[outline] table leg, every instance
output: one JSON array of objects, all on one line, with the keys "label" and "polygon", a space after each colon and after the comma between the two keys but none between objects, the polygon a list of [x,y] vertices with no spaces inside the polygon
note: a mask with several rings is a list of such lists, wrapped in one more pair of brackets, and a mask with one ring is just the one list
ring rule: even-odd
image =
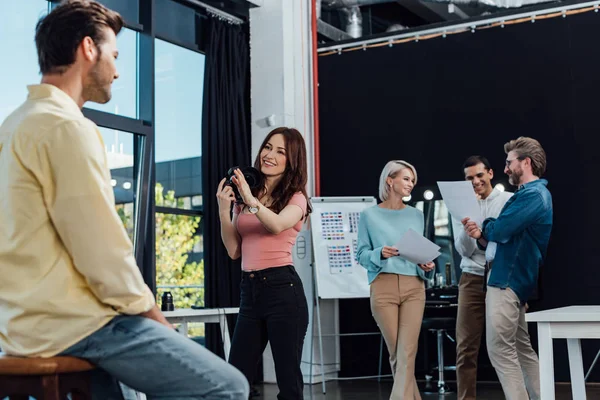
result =
[{"label": "table leg", "polygon": [[181,325],[179,329],[179,333],[184,336],[187,337],[188,335],[188,322],[184,320],[184,321],[181,322]]},{"label": "table leg", "polygon": [[586,400],[586,396],[585,381],[583,369],[581,346],[580,339],[574,338],[567,339],[569,361],[573,398],[576,399]]},{"label": "table leg", "polygon": [[555,400],[554,370],[553,357],[553,341],[551,333],[551,325],[547,322],[538,322],[538,337],[539,357],[540,379],[540,395],[542,400]]},{"label": "table leg", "polygon": [[231,346],[231,342],[227,320],[227,316],[224,314],[219,314],[219,321],[222,338],[224,349],[225,360],[228,361],[229,359],[229,355]]}]

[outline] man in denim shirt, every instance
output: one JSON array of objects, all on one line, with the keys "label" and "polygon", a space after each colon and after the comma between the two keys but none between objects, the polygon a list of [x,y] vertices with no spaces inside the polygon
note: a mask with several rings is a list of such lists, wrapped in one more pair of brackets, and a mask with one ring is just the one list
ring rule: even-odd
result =
[{"label": "man in denim shirt", "polygon": [[488,354],[500,380],[505,395],[508,400],[540,399],[540,390],[538,357],[532,348],[525,318],[526,303],[536,288],[539,269],[546,254],[552,226],[552,198],[546,187],[548,181],[541,179],[546,167],[546,155],[538,141],[531,138],[521,137],[505,144],[504,148],[507,155],[505,170],[511,184],[519,188],[507,202],[497,219],[489,218],[485,220],[481,229],[472,221],[463,221],[468,235],[478,240],[478,246],[485,247],[488,241],[497,243],[497,249],[489,278],[486,299],[486,322]]}]

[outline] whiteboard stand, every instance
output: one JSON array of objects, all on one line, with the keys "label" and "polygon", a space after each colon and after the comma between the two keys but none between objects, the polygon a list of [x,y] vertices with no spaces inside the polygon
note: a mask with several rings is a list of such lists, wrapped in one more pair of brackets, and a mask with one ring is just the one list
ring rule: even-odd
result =
[{"label": "whiteboard stand", "polygon": [[[326,389],[325,366],[324,361],[325,357],[323,349],[323,337],[320,312],[320,298],[318,293],[318,289],[316,285],[316,269],[314,264],[310,264],[313,269],[313,292],[315,304],[317,323],[317,336],[319,348],[319,354],[321,371],[322,393],[326,395]],[[384,375],[382,373],[382,368],[384,339],[381,332],[374,332],[370,333],[347,333],[345,334],[337,333],[330,335],[339,337],[346,336],[356,336],[377,335],[381,335],[379,352],[378,375],[376,376],[379,383]],[[313,351],[311,350],[310,365],[311,365],[310,384],[314,384],[312,369],[314,365],[313,358]],[[339,355],[340,351],[339,346],[339,342],[336,342],[336,354]],[[314,348],[314,333],[311,337],[311,349]]]},{"label": "whiteboard stand", "polygon": [[[317,270],[313,265],[313,270],[314,288],[313,292],[315,297],[316,305],[317,330],[318,334],[319,349],[321,370],[322,386],[323,394],[327,393],[326,392],[326,382],[325,377],[324,358],[321,321],[320,312],[320,302],[318,293],[318,289],[316,285],[317,278],[316,276]],[[311,359],[311,370],[313,365]]]},{"label": "whiteboard stand", "polygon": [[[371,196],[358,196],[356,197],[314,197],[310,199],[314,210],[311,216],[311,230],[314,261],[312,265],[313,271],[313,295],[316,308],[317,328],[317,335],[320,359],[318,364],[321,368],[322,390],[326,394],[325,366],[324,361],[323,338],[321,319],[321,298],[336,300],[342,298],[368,298],[370,292],[366,270],[356,262],[356,256],[358,217],[363,210],[377,204],[376,199]],[[345,248],[350,250],[345,252],[341,263],[337,265],[331,265],[329,256],[330,246],[334,248]],[[337,332],[332,335],[325,336],[353,336],[377,334],[381,333],[357,333],[341,334]],[[313,365],[311,351],[311,370]],[[334,258],[335,262],[341,258]],[[340,350],[336,348],[338,356]]]}]

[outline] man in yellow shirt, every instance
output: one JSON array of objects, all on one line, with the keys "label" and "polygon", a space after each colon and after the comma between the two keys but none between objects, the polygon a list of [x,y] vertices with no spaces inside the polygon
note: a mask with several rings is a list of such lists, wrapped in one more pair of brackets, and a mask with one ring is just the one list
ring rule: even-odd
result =
[{"label": "man in yellow shirt", "polygon": [[74,356],[89,360],[99,368],[94,381],[94,396],[103,400],[121,398],[117,380],[156,399],[172,398],[248,399],[248,385],[243,375],[233,367],[201,346],[175,332],[155,304],[154,296],[144,282],[133,255],[132,245],[114,208],[114,197],[102,138],[95,124],[83,116],[81,109],[86,101],[105,103],[111,99],[111,82],[119,77],[114,63],[118,55],[116,36],[124,25],[120,15],[91,0],[65,1],[37,23],[35,38],[43,83],[30,86],[28,99],[8,117],[0,127],[0,286],[0,347],[8,354],[29,357]]}]

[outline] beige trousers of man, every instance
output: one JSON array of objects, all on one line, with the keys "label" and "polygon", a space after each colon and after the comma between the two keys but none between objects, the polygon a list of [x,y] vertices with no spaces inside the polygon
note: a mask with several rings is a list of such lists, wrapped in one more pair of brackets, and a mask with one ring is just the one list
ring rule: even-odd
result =
[{"label": "beige trousers of man", "polygon": [[463,272],[460,279],[458,301],[458,308],[456,326],[456,346],[457,396],[458,400],[476,400],[476,391],[478,356],[485,324],[486,293],[483,289],[484,277],[469,273]]},{"label": "beige trousers of man", "polygon": [[489,358],[496,371],[507,400],[540,400],[540,392],[539,363],[538,357],[532,347],[525,317],[526,307],[522,306],[518,297],[510,288],[502,289],[488,286],[486,298],[486,335]]},{"label": "beige trousers of man", "polygon": [[391,368],[394,379],[390,400],[421,400],[414,374],[415,362],[425,303],[425,293],[424,282],[417,276],[409,276],[394,274],[380,273],[370,286],[371,295],[370,299],[372,313],[381,331],[389,351]]}]

